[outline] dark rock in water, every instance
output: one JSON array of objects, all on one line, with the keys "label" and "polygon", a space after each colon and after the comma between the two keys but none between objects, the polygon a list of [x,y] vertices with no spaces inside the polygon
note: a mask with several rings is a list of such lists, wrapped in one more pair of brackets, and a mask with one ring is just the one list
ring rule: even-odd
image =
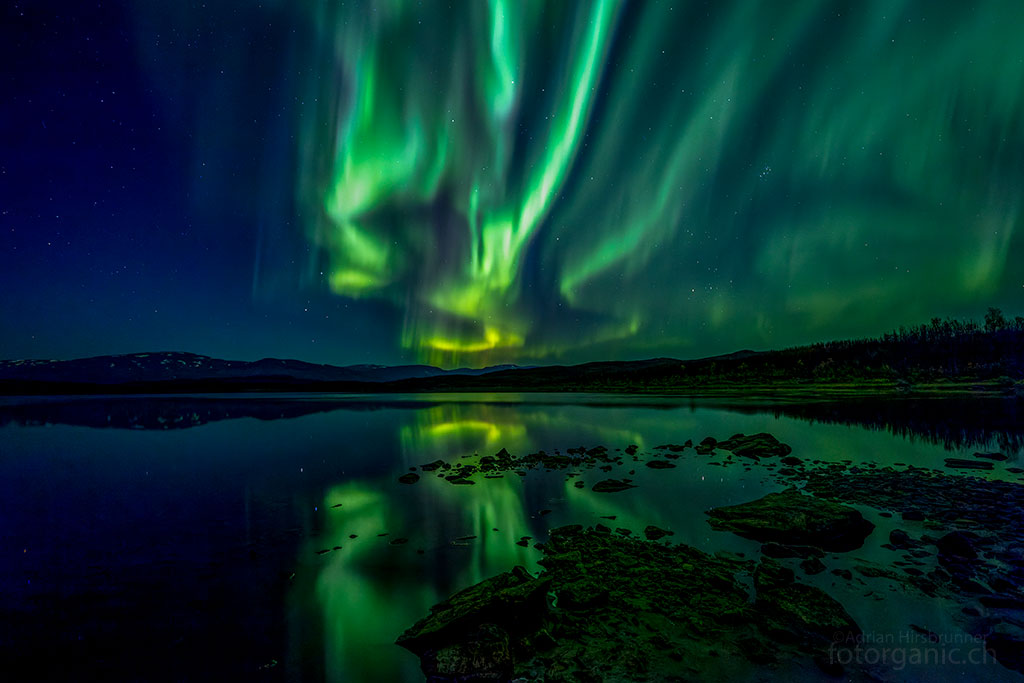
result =
[{"label": "dark rock in water", "polygon": [[[552,530],[543,549],[545,573],[536,580],[519,568],[461,592],[432,609],[432,614],[404,634],[397,642],[420,655],[424,673],[434,682],[507,681],[517,678],[554,681],[729,680],[752,678],[752,666],[787,660],[826,659],[837,652],[836,640],[861,633],[840,605],[821,590],[796,582],[791,573],[768,560],[755,569],[754,563],[712,557],[688,546],[669,546],[584,530],[575,525]],[[756,601],[750,602],[747,589],[734,576],[743,571],[757,589]],[[550,607],[542,600],[544,591],[556,596]],[[510,591],[516,591],[517,599],[495,602]]]},{"label": "dark rock in water", "polygon": [[1003,609],[1014,610],[1020,613],[1024,614],[1024,599],[1010,595],[983,595],[978,598],[979,602],[986,607],[994,609]]},{"label": "dark rock in water", "polygon": [[786,465],[793,466],[797,466],[801,465],[803,461],[799,458],[795,456],[789,455],[781,459],[781,462]]},{"label": "dark rock in water", "polygon": [[585,486],[585,482],[581,480],[578,480],[573,483],[574,487],[579,488],[584,488]]},{"label": "dark rock in water", "polygon": [[390,541],[390,545],[403,545],[407,543],[409,539],[405,538],[395,538]]},{"label": "dark rock in water", "polygon": [[890,531],[889,542],[892,547],[896,549],[906,549],[918,546],[920,544],[915,541],[904,531],[899,529],[896,529],[891,532]]},{"label": "dark rock in water", "polygon": [[473,485],[476,483],[472,480],[460,477],[448,479],[449,483],[456,485]]},{"label": "dark rock in water", "polygon": [[903,511],[901,515],[902,519],[909,521],[924,521],[925,517],[921,511],[912,509]]},{"label": "dark rock in water", "polygon": [[786,456],[790,454],[792,450],[790,446],[780,442],[773,436],[767,433],[760,433],[748,436],[738,434],[734,435],[725,441],[717,442],[716,446],[718,449],[731,451],[735,455],[757,459],[764,457]]},{"label": "dark rock in water", "polygon": [[634,487],[636,486],[623,480],[607,479],[596,483],[592,488],[592,491],[597,492],[620,492]]},{"label": "dark rock in water", "polygon": [[1004,461],[1008,459],[1008,456],[1000,452],[992,452],[988,453],[980,452],[973,453],[973,457],[985,459],[995,461]]},{"label": "dark rock in water", "polygon": [[945,466],[949,468],[960,469],[992,470],[994,466],[992,462],[983,462],[972,460],[953,458],[945,458]]},{"label": "dark rock in water", "polygon": [[948,564],[959,563],[976,559],[978,554],[975,548],[978,537],[975,533],[960,531],[954,531],[938,539],[935,544],[938,550],[938,559],[941,564]]},{"label": "dark rock in water", "polygon": [[629,455],[635,455],[638,450],[638,445],[632,444],[625,449],[625,453]]},{"label": "dark rock in water", "polygon": [[673,531],[662,529],[653,525],[647,525],[644,530],[644,536],[649,540],[658,540],[669,535],[674,535]]},{"label": "dark rock in water", "polygon": [[443,467],[446,463],[442,460],[438,459],[431,463],[421,465],[420,468],[423,471],[434,471],[438,469]]},{"label": "dark rock in water", "polygon": [[688,441],[687,443],[682,445],[674,444],[666,444],[660,445],[655,447],[655,450],[667,450],[673,453],[678,453],[683,451],[692,446],[692,442]]},{"label": "dark rock in water", "polygon": [[707,437],[695,446],[696,453],[702,455],[707,455],[713,453],[717,442],[717,440],[712,437]]},{"label": "dark rock in water", "polygon": [[673,463],[669,462],[665,460],[650,460],[645,463],[647,467],[654,469],[665,469],[674,468],[677,466]]},{"label": "dark rock in water", "polygon": [[550,577],[539,579],[532,576],[522,567],[517,566],[513,570],[498,575],[461,591],[433,607],[430,615],[418,622],[399,637],[397,644],[421,656],[442,647],[462,640],[483,624],[493,624],[512,632],[535,625],[546,610],[546,594],[551,582]]},{"label": "dark rock in water", "polygon": [[400,483],[407,484],[413,484],[419,481],[420,477],[418,474],[412,473],[408,473],[399,477],[398,480]]},{"label": "dark rock in water", "polygon": [[822,563],[820,559],[816,557],[812,557],[804,560],[799,564],[806,574],[811,575],[818,574],[826,570],[826,566]]},{"label": "dark rock in water", "polygon": [[1020,626],[1006,622],[1002,622],[995,625],[985,638],[986,647],[1002,665],[1009,669],[1024,673],[1024,629]]},{"label": "dark rock in water", "polygon": [[814,546],[828,551],[841,552],[859,548],[875,526],[864,518],[859,511],[844,505],[802,494],[794,487],[781,492],[770,494],[760,499],[740,505],[717,508],[708,511],[710,525],[717,530],[731,531],[741,536],[763,542],[774,542],[785,545]]}]

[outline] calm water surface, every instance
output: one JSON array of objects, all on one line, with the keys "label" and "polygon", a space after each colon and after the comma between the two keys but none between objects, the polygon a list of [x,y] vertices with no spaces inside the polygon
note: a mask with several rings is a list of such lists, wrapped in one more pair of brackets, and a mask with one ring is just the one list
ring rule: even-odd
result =
[{"label": "calm water surface", "polygon": [[[763,468],[719,467],[688,451],[675,470],[654,470],[628,462],[621,472],[584,471],[585,489],[575,488],[565,472],[531,472],[457,487],[428,474],[411,487],[395,480],[412,466],[507,449],[514,455],[579,446],[648,450],[659,444],[766,431],[792,446],[799,458],[942,467],[943,459],[1001,446],[1019,464],[1018,435],[984,427],[987,407],[965,412],[939,403],[915,409],[916,427],[858,414],[845,425],[830,412],[818,422],[797,411],[754,404],[708,406],[674,398],[496,394],[492,395],[278,397],[178,397],[5,400],[0,406],[0,668],[12,680],[276,680],[381,681],[422,680],[416,657],[392,644],[397,635],[450,593],[519,564],[538,571],[539,551],[515,545],[522,535],[544,540],[547,529],[569,523],[593,524],[615,514],[609,525],[639,532],[650,523],[675,530],[674,540],[711,552],[725,549],[757,558],[760,544],[709,528],[703,512],[711,507],[746,502],[783,487]],[[866,633],[902,635],[912,623],[944,636],[961,633],[947,604],[889,590],[884,584],[847,583],[827,573],[803,578],[840,600]],[[905,668],[897,678],[909,680],[1013,679],[1006,669],[995,663],[984,667]],[[879,527],[854,556],[890,562],[893,554],[881,548],[894,524],[868,508],[861,509]],[[588,484],[608,477],[631,476],[639,488],[616,494],[592,493]],[[927,416],[949,412],[965,420],[961,430],[945,416],[928,426]],[[921,523],[900,522],[915,537]]]}]

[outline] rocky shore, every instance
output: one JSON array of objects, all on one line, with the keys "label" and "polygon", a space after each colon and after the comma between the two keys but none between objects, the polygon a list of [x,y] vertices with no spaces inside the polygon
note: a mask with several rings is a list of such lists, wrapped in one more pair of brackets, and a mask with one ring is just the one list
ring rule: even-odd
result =
[{"label": "rocky shore", "polygon": [[615,535],[607,528],[574,525],[551,530],[548,542],[542,545],[544,573],[535,578],[520,566],[453,595],[400,637],[397,643],[419,655],[428,681],[502,681],[524,676],[527,680],[566,681],[645,680],[730,679],[758,666],[783,661],[803,660],[809,666],[836,672],[835,642],[853,642],[860,630],[841,605],[823,591],[797,581],[793,572],[770,558],[757,563],[726,555],[711,556],[686,545],[667,545]]},{"label": "rocky shore", "polygon": [[[602,446],[514,457],[507,451],[454,463],[438,461],[419,467],[420,476],[435,474],[454,484],[472,483],[475,475],[492,478],[512,472],[525,477],[532,470],[564,470],[579,488],[583,469],[620,470],[641,465],[669,470],[691,457],[722,466],[760,467],[784,489],[749,502],[707,510],[709,528],[760,542],[762,551],[746,557],[725,553],[708,554],[690,546],[671,543],[671,531],[648,525],[642,540],[627,530],[571,525],[550,530],[547,542],[539,543],[544,571],[535,577],[520,566],[452,595],[399,637],[397,643],[418,655],[428,681],[472,681],[733,680],[767,668],[782,676],[873,678],[886,672],[871,669],[840,653],[857,642],[861,630],[839,600],[807,580],[831,568],[830,577],[877,599],[881,590],[906,592],[942,602],[965,634],[982,642],[987,654],[1011,671],[1024,672],[1024,486],[1016,482],[962,475],[955,463],[943,470],[820,462],[799,457],[769,434],[735,435],[723,441],[709,437],[698,443],[664,444],[644,453],[635,445],[612,450]],[[592,492],[628,496],[636,486],[630,471],[592,484]],[[868,542],[893,554],[891,562],[870,562],[849,556]],[[970,462],[997,464],[1016,475],[1002,454],[978,453]],[[888,528],[880,538],[872,514]],[[406,474],[403,483],[420,481]]]}]

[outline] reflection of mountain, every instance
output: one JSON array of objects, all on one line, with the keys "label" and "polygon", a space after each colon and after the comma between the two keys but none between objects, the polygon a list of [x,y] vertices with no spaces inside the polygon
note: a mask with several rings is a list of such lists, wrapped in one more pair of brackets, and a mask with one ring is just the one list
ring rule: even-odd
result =
[{"label": "reflection of mountain", "polygon": [[[294,418],[337,410],[368,411],[399,408],[417,410],[471,403],[476,406],[492,404],[523,405],[514,395],[475,395],[468,399],[454,395],[402,397],[398,395],[352,396],[287,396],[266,394],[243,396],[210,396],[202,395],[71,397],[0,399],[0,426],[12,423],[24,426],[55,424],[104,428],[170,430],[193,427],[224,420],[243,418],[266,420]],[[535,406],[572,404],[594,406],[622,406],[671,407],[679,402],[664,403],[644,396],[641,402],[632,401],[627,397],[603,397],[562,395],[553,401],[534,394],[524,403]],[[466,424],[444,424],[460,420],[435,414],[428,421],[440,432],[451,430],[466,434],[474,428]],[[494,426],[479,424],[476,428],[490,431]]]},{"label": "reflection of mountain", "polygon": [[[448,395],[327,397],[277,396],[223,397],[193,396],[70,398],[0,402],[0,426],[11,423],[27,426],[53,424],[110,428],[170,430],[199,426],[212,422],[241,418],[272,420],[336,411],[368,411],[400,408],[419,412],[415,431],[408,425],[401,436],[405,450],[419,453],[417,464],[458,452],[486,452],[515,447],[525,438],[523,426],[535,432],[567,425],[550,423],[555,418],[548,405],[585,405],[589,407],[621,407],[670,408],[680,406],[719,408],[746,414],[771,414],[809,421],[862,426],[953,448],[983,448],[993,444],[1010,452],[1024,448],[1024,402],[1016,399],[986,398],[958,399],[923,399],[895,398],[866,401],[788,402],[696,401],[683,398],[576,395],[482,394],[469,396]],[[634,442],[642,436],[624,425],[607,425],[608,442]]]},{"label": "reflection of mountain", "polygon": [[[374,365],[331,366],[292,360],[268,358],[253,362],[224,360],[190,353],[174,352],[157,352],[110,356],[102,356],[64,361],[50,360],[0,361],[0,381],[14,384],[55,383],[79,385],[95,385],[83,393],[100,393],[104,386],[164,383],[179,384],[188,382],[223,383],[225,390],[236,390],[253,382],[274,382],[284,385],[306,382],[356,382],[375,383],[453,375],[478,375],[517,367],[510,365],[495,366],[486,368],[446,370],[425,365],[386,366]],[[44,388],[37,393],[56,393]]]},{"label": "reflection of mountain", "polygon": [[855,425],[874,430],[885,430],[894,435],[941,445],[948,449],[983,448],[993,444],[1009,452],[1021,450],[1024,445],[1024,402],[1016,399],[986,398],[968,399],[899,399],[860,401],[853,400],[815,403],[792,403],[768,405],[748,404],[732,404],[715,406],[743,413],[767,413],[815,422]]},{"label": "reflection of mountain", "polygon": [[425,401],[414,404],[408,402],[284,398],[227,398],[173,396],[169,397],[117,397],[73,399],[18,403],[0,403],[0,427],[12,422],[24,426],[55,424],[108,428],[169,430],[193,427],[228,419],[247,418],[270,420],[293,418],[341,409],[352,410],[377,410],[386,408],[409,407],[421,408],[431,405]]}]

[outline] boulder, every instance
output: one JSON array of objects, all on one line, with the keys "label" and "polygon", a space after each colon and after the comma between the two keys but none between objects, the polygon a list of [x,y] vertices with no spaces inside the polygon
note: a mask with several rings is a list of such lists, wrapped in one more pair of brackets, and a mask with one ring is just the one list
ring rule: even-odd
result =
[{"label": "boulder", "polygon": [[513,569],[458,592],[432,608],[430,615],[413,625],[398,638],[396,643],[422,657],[427,651],[436,651],[455,643],[464,641],[485,624],[493,624],[507,631],[534,622],[546,608],[546,595],[550,582],[549,578],[538,579],[529,574],[525,568],[518,566]]},{"label": "boulder", "polygon": [[1006,461],[1008,458],[1008,456],[1000,452],[975,452],[972,457],[996,461]]},{"label": "boulder", "polygon": [[718,449],[731,451],[734,455],[758,459],[764,457],[786,456],[790,454],[792,450],[790,446],[780,442],[773,436],[767,433],[760,433],[748,436],[737,434],[724,441],[717,442]]},{"label": "boulder", "polygon": [[992,462],[970,460],[955,458],[945,458],[945,466],[949,468],[958,469],[992,470],[994,466]]},{"label": "boulder", "polygon": [[644,530],[644,536],[649,540],[658,540],[666,536],[675,534],[674,532],[657,527],[653,525],[647,525]]},{"label": "boulder", "polygon": [[994,655],[997,661],[1007,668],[1024,674],[1024,628],[1008,622],[1003,622],[996,625],[985,638],[986,649]]},{"label": "boulder", "polygon": [[860,512],[848,506],[803,494],[794,487],[781,492],[770,494],[760,499],[745,504],[716,508],[707,512],[711,526],[717,530],[730,531],[738,535],[765,543],[772,542],[792,546],[813,546],[827,551],[842,552],[862,547],[865,538],[874,530],[874,524],[864,519]]},{"label": "boulder", "polygon": [[[713,557],[687,545],[664,545],[573,525],[552,529],[543,550],[544,579],[532,578],[521,567],[459,593],[432,610],[432,614],[401,636],[399,643],[420,655],[426,679],[435,683],[524,680],[571,681],[627,681],[712,680],[734,680],[746,671],[736,660],[762,665],[783,661],[826,661],[839,643],[853,642],[860,630],[841,606],[821,590],[796,581],[791,571],[768,559],[758,565],[733,558]],[[555,597],[551,605],[540,605],[542,591]],[[748,584],[756,586],[756,601],[750,602]],[[516,599],[502,599],[511,591]]]},{"label": "boulder", "polygon": [[592,491],[605,493],[620,492],[634,487],[636,486],[625,480],[608,479],[597,482],[592,488]]},{"label": "boulder", "polygon": [[674,468],[677,466],[673,463],[669,462],[665,460],[650,460],[645,463],[647,467],[654,469],[665,469]]}]

